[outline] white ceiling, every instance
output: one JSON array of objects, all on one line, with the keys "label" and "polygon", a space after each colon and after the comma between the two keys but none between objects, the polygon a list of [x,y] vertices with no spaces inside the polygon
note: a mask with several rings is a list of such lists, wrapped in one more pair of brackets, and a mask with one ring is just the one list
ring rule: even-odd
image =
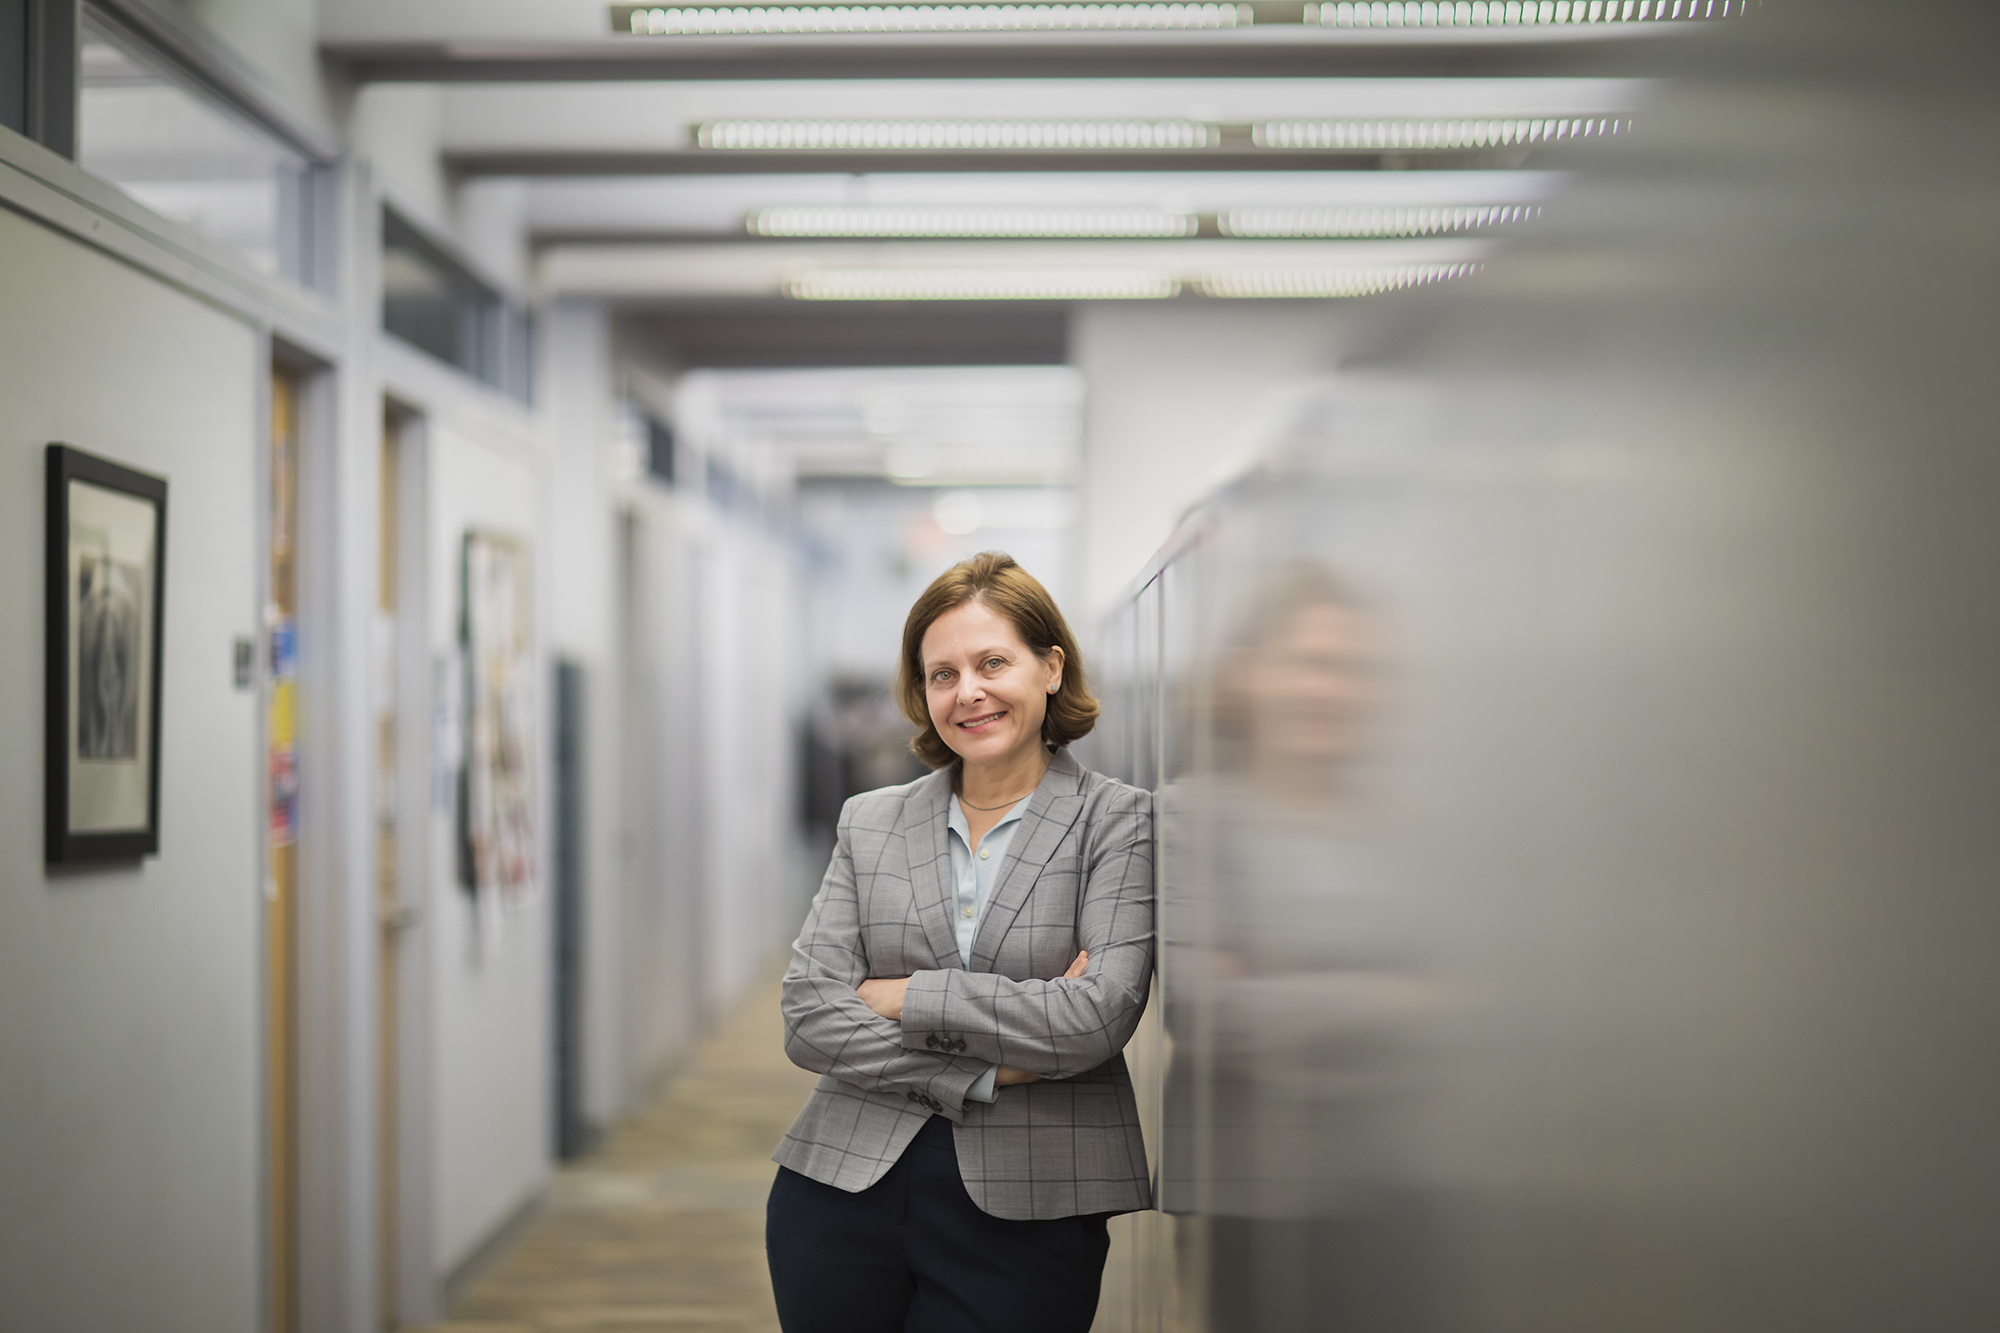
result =
[{"label": "white ceiling", "polygon": [[[429,51],[449,80],[436,91],[438,149],[465,180],[517,178],[521,218],[540,244],[534,281],[542,294],[634,302],[781,299],[812,273],[858,271],[866,280],[841,292],[881,295],[877,270],[1038,273],[1065,279],[1042,291],[1105,290],[1067,281],[1083,269],[1158,275],[1127,290],[1245,293],[1201,280],[1223,274],[1258,274],[1262,294],[1323,294],[1338,287],[1288,285],[1278,275],[1384,266],[1478,265],[1501,243],[1480,231],[1400,240],[1218,239],[1214,219],[1243,208],[1403,209],[1534,204],[1557,195],[1565,178],[1551,171],[1495,169],[1532,160],[1526,148],[1470,158],[1485,170],[1437,170],[1422,152],[1308,156],[1253,145],[1235,131],[1216,131],[1210,154],[1094,153],[1090,170],[1045,170],[1034,152],[1013,152],[1004,165],[976,151],[927,151],[922,174],[884,169],[891,154],[828,154],[840,167],[812,171],[813,152],[787,151],[783,171],[745,172],[756,152],[697,148],[693,131],[711,121],[1190,121],[1225,127],[1276,121],[1506,121],[1641,117],[1655,87],[1641,78],[1523,76],[1546,66],[1533,53],[1645,32],[1627,24],[1385,33],[1268,22],[1230,32],[631,37],[613,34],[603,0],[320,0],[321,33],[331,52]],[[1138,207],[1186,216],[1187,240],[787,240],[746,237],[745,218],[768,208],[826,205],[1045,208]],[[1003,48],[1078,57],[1115,48],[1150,52],[1132,77],[1042,77],[1039,56],[1006,69],[1037,77],[938,78],[926,54]],[[1429,49],[1428,63],[1365,66],[1370,75],[1311,77],[1185,77],[1187,68],[1241,68],[1245,52],[1391,51],[1399,43]],[[692,69],[811,69],[812,78],[695,78],[589,79],[664,58]],[[847,56],[918,78],[840,78]],[[729,64],[750,52],[810,52],[810,63]],[[1507,69],[1489,76],[1407,77],[1417,69]],[[515,60],[518,72],[480,83],[483,59]],[[1472,63],[1433,58],[1458,48],[1488,52]],[[1397,169],[1304,169],[1312,161]],[[1146,68],[1180,69],[1174,76],[1145,77]]]},{"label": "white ceiling", "polygon": [[1115,172],[968,173],[910,173],[681,177],[543,178],[529,182],[526,209],[530,228],[537,233],[705,233],[740,236],[745,215],[785,205],[1156,207],[1171,212],[1211,213],[1248,206],[1401,207],[1539,202],[1556,192],[1564,178],[1553,172]]},{"label": "white ceiling", "polygon": [[693,372],[683,379],[677,396],[676,421],[685,438],[756,476],[891,476],[919,485],[1067,485],[1073,481],[1079,456],[1084,385],[1080,373],[1066,367],[976,367],[972,368]]},{"label": "white ceiling", "polygon": [[786,282],[819,270],[892,269],[982,270],[987,269],[1157,271],[1188,282],[1209,273],[1480,262],[1494,253],[1494,242],[1457,237],[1419,240],[911,241],[812,242],[687,245],[602,245],[553,247],[541,258],[539,285],[545,296],[643,299],[781,296]]}]

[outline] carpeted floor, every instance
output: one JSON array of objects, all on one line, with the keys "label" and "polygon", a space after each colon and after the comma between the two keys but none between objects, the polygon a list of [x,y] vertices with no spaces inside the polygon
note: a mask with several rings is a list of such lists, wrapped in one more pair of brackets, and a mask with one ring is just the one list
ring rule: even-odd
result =
[{"label": "carpeted floor", "polygon": [[776,1167],[767,1158],[813,1086],[814,1076],[789,1065],[784,1056],[776,984],[760,988],[700,1050],[649,1109],[621,1127],[599,1150],[558,1172],[548,1205],[515,1246],[476,1281],[437,1333],[778,1333],[762,1247],[764,1200]]}]

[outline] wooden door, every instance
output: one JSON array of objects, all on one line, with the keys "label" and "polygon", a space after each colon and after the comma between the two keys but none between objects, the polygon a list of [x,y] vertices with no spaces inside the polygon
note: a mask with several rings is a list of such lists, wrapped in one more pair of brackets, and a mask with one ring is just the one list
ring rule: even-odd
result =
[{"label": "wooden door", "polygon": [[265,617],[269,681],[267,699],[268,860],[266,886],[267,1197],[270,1312],[272,1333],[294,1333],[298,1325],[298,1231],[297,978],[299,735],[297,593],[300,382],[294,371],[274,366],[271,384],[272,422],[269,467],[269,596]]}]

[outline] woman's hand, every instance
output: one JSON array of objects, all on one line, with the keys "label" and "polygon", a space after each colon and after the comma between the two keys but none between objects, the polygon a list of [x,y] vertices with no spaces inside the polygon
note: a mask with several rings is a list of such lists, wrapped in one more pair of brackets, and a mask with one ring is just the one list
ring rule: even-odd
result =
[{"label": "woman's hand", "polygon": [[862,981],[857,988],[857,993],[872,1012],[892,1022],[900,1022],[909,977],[890,979],[870,979]]},{"label": "woman's hand", "polygon": [[[1002,1065],[998,1067],[995,1080],[995,1087],[1006,1087],[1040,1081],[1041,1077],[1038,1073]],[[1088,952],[1082,950],[1063,975],[1063,979],[1077,979],[1084,975],[1088,962]]]},{"label": "woman's hand", "polygon": [[[872,1012],[892,1022],[900,1022],[909,977],[890,979],[867,979],[857,985],[857,993]],[[1088,962],[1088,951],[1081,951],[1063,975],[1063,979],[1076,979],[1083,976]],[[1036,1076],[1029,1075],[1016,1081],[1026,1081]]]}]

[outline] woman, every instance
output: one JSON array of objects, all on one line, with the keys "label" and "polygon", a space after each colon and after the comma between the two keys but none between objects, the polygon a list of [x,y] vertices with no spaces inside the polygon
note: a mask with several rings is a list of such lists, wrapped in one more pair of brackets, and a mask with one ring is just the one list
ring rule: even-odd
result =
[{"label": "woman", "polygon": [[784,980],[788,1056],[824,1077],[780,1147],[767,1216],[767,1252],[785,1333],[919,1333],[961,1329],[1083,1333],[1093,1323],[1112,1215],[1150,1207],[1149,1174],[1123,1049],[1142,1012],[1154,955],[1150,796],[1082,768],[1063,747],[1089,732],[1097,713],[1069,627],[1043,587],[1005,555],[986,552],[943,573],[913,606],[904,628],[897,687],[901,708],[920,732],[911,747],[938,770],[922,780],[853,797],[842,810],[835,851]]}]

